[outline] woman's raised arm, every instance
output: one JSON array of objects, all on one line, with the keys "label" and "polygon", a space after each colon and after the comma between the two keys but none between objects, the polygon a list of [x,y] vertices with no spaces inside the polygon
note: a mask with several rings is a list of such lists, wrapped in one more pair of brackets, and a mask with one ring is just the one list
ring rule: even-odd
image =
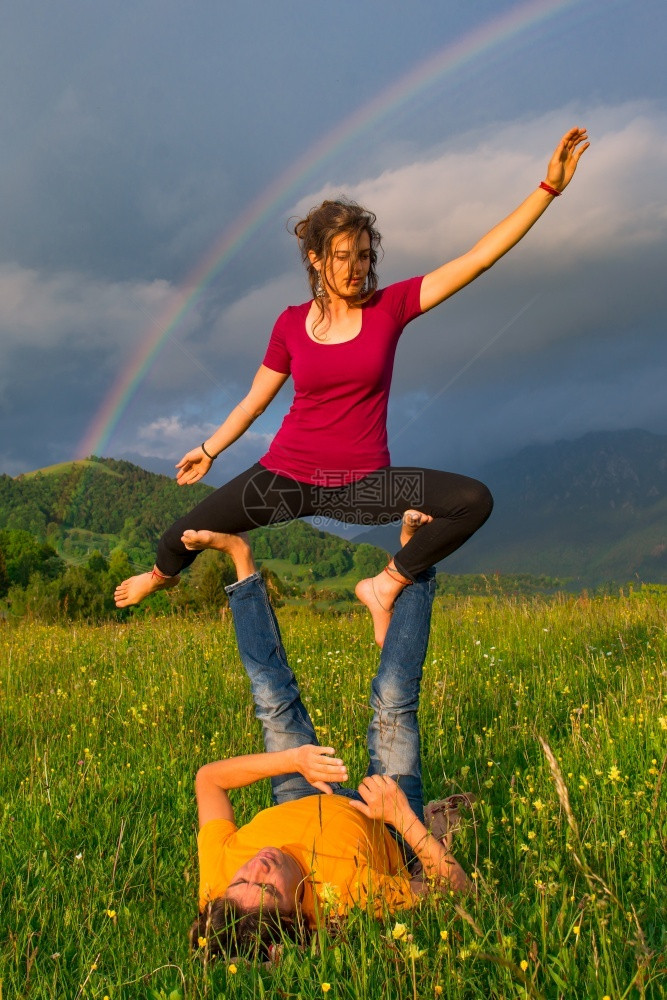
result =
[{"label": "woman's raised arm", "polygon": [[223,451],[239,438],[266,408],[276,395],[289,376],[260,365],[248,394],[232,411],[220,427],[200,446],[187,453],[176,466],[178,470],[177,481],[179,485],[189,485],[198,482],[209,470],[215,457]]},{"label": "woman's raised arm", "polygon": [[488,269],[522,239],[558,194],[565,188],[572,178],[580,158],[589,145],[586,129],[573,128],[562,137],[548,165],[545,182],[555,193],[539,187],[513,212],[492,229],[467,253],[447,263],[426,275],[422,282],[420,303],[423,312],[431,309],[458,291]]}]

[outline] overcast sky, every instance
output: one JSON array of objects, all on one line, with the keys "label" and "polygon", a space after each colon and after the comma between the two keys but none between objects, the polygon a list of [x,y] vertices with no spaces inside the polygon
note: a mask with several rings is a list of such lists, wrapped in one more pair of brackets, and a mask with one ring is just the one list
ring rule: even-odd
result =
[{"label": "overcast sky", "polygon": [[[276,314],[309,295],[293,238],[286,232],[286,218],[332,193],[347,193],[376,211],[386,250],[380,269],[382,284],[423,272],[464,251],[522,200],[544,176],[547,160],[560,135],[572,125],[587,126],[592,143],[571,186],[511,255],[455,298],[408,327],[399,346],[390,413],[391,459],[468,472],[531,443],[578,437],[586,431],[638,427],[666,434],[667,114],[664,57],[667,17],[665,0],[580,0],[440,76],[322,161],[268,216],[173,329],[126,408],[103,453],[164,471],[211,431],[245,392],[262,357]],[[0,114],[4,149],[0,165],[1,472],[14,474],[72,458],[155,316],[240,215],[281,173],[362,106],[440,51],[519,4],[498,0],[338,0],[336,4],[298,0],[96,3],[85,0],[8,0],[0,40]],[[214,485],[258,460],[289,404],[289,385],[249,433],[215,464]]]}]

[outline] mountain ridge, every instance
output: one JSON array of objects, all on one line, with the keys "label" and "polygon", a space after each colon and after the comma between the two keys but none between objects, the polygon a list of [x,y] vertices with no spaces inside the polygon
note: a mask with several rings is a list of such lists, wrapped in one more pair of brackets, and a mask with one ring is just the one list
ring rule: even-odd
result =
[{"label": "mountain ridge", "polygon": [[[479,476],[490,488],[495,500],[494,511],[486,525],[458,551],[438,565],[440,570],[452,573],[544,573],[569,578],[579,585],[595,585],[613,580],[623,582],[636,578],[652,582],[667,582],[667,436],[635,429],[631,430],[590,432],[572,440],[563,440],[547,445],[530,445],[506,459],[487,464]],[[375,528],[354,537],[356,541],[387,547],[390,543],[390,532],[385,528]]]}]

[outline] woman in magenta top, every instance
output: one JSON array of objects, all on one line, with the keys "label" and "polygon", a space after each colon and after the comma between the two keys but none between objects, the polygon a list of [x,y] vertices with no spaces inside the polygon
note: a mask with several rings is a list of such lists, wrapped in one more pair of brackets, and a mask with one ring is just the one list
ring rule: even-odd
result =
[{"label": "woman in magenta top", "polygon": [[137,603],[154,591],[178,583],[178,574],[204,548],[225,548],[224,535],[311,514],[370,525],[404,519],[403,545],[378,576],[359,582],[355,592],[372,613],[377,643],[382,645],[396,596],[423,571],[461,546],[491,514],[492,498],[484,485],[467,477],[429,469],[391,466],[387,444],[386,413],[396,345],[406,324],[436,306],[487,270],[523,237],[572,179],[580,156],[589,145],[585,129],[574,128],[564,135],[549,162],[546,177],[518,208],[486,234],[470,251],[429,273],[379,290],[375,267],[380,240],[373,214],[348,201],[326,201],[295,226],[313,297],[301,305],[289,307],[278,317],[264,358],[249,392],[215,433],[177,463],[179,484],[194,484],[206,474],[215,458],[241,436],[265,409],[291,375],[294,383],[294,400],[267,453],[254,466],[212,494],[168,529],[160,541],[154,571],[126,579],[115,591],[119,608]]}]

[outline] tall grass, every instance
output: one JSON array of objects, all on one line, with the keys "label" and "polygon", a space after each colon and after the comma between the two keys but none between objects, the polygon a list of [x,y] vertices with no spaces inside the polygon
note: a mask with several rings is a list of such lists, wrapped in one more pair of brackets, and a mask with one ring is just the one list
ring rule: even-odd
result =
[{"label": "tall grass", "polygon": [[[426,799],[460,790],[477,792],[480,802],[457,838],[456,852],[478,887],[470,898],[433,897],[413,911],[377,923],[355,912],[342,927],[321,932],[304,952],[290,945],[275,969],[223,962],[209,967],[188,952],[186,933],[196,909],[197,877],[193,773],[206,760],[260,749],[260,739],[229,616],[217,622],[168,618],[104,626],[6,626],[0,634],[1,878],[0,997],[43,998],[318,997],[611,998],[667,996],[667,683],[665,612],[658,596],[521,602],[472,599],[438,605],[426,664],[421,711]],[[321,738],[345,756],[353,782],[364,776],[369,686],[378,658],[365,617],[286,609],[280,611],[284,642]],[[239,819],[269,804],[268,783],[233,793]]]}]

